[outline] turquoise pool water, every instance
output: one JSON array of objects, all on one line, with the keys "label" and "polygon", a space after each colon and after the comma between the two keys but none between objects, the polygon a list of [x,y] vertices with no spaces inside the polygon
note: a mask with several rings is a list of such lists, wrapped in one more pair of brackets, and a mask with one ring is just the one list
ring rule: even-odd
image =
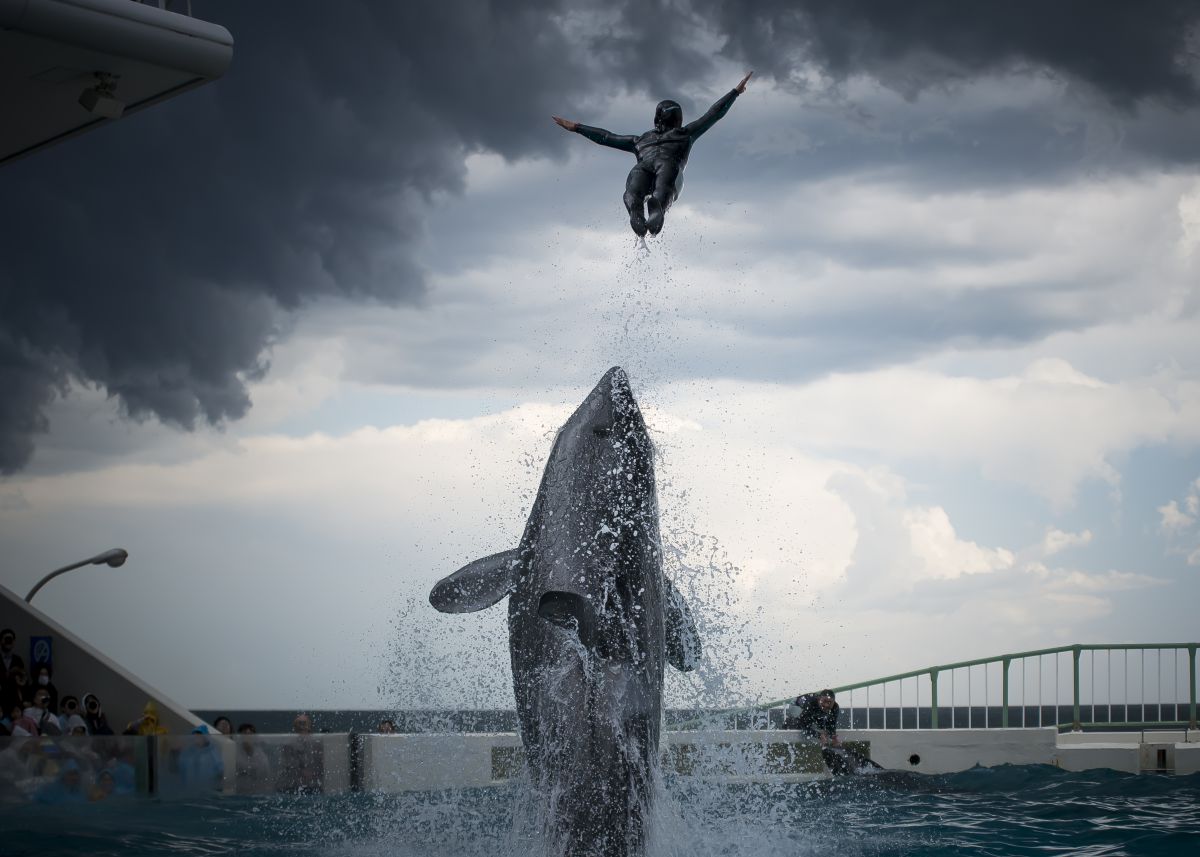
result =
[{"label": "turquoise pool water", "polygon": [[[728,855],[961,855],[1200,855],[1200,776],[1130,775],[1109,771],[1070,773],[1042,766],[1006,766],[945,776],[905,775],[895,780],[867,777],[807,784],[714,784],[683,777],[666,785],[649,857]],[[154,855],[237,855],[241,857],[280,857],[284,855],[427,855],[498,856],[536,853],[536,844],[515,838],[511,819],[520,786],[402,795],[351,794],[334,797],[240,797],[169,801],[133,798],[101,804],[54,807],[14,804],[0,806],[0,853],[9,857],[88,857]]]}]

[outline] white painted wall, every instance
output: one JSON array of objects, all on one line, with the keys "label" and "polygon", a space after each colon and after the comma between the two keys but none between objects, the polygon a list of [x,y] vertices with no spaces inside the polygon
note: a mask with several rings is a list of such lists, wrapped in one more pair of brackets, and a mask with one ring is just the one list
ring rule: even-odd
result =
[{"label": "white painted wall", "polygon": [[[870,741],[872,759],[888,769],[909,770],[932,774],[962,771],[980,765],[986,767],[1004,764],[1056,764],[1056,728],[1046,727],[1033,729],[963,729],[913,730],[850,730],[840,733],[844,740]],[[914,755],[920,758],[918,763],[912,765],[909,760]]]}]

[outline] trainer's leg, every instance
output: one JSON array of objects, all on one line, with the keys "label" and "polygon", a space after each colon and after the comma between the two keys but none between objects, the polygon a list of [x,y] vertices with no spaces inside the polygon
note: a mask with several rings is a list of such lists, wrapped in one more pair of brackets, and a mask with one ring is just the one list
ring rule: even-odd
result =
[{"label": "trainer's leg", "polygon": [[648,217],[647,222],[647,228],[652,235],[657,235],[663,229],[665,214],[678,195],[681,171],[677,163],[673,161],[668,161],[657,165],[653,191],[647,202]]},{"label": "trainer's leg", "polygon": [[632,229],[638,237],[645,237],[647,227],[644,210],[646,197],[650,194],[653,186],[654,174],[639,163],[629,173],[623,200],[630,217],[630,224]]}]

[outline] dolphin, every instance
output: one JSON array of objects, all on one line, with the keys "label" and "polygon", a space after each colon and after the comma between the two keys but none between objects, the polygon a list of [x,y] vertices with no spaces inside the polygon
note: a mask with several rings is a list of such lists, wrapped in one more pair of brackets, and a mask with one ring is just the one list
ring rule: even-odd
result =
[{"label": "dolphin", "polygon": [[483,610],[508,596],[510,648],[514,689],[527,766],[535,792],[545,798],[544,832],[550,853],[586,857],[642,854],[658,761],[664,662],[684,672],[697,667],[701,645],[687,604],[663,573],[652,445],[624,370],[612,367],[558,432],[520,543],[516,548],[476,560],[436,583],[429,602],[441,612],[457,613]]}]

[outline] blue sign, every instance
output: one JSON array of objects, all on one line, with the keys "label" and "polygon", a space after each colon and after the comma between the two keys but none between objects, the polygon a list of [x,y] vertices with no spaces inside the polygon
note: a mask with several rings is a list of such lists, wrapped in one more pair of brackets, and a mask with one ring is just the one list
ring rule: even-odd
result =
[{"label": "blue sign", "polygon": [[52,664],[52,642],[53,638],[49,636],[30,636],[30,666],[31,670],[41,663]]}]

